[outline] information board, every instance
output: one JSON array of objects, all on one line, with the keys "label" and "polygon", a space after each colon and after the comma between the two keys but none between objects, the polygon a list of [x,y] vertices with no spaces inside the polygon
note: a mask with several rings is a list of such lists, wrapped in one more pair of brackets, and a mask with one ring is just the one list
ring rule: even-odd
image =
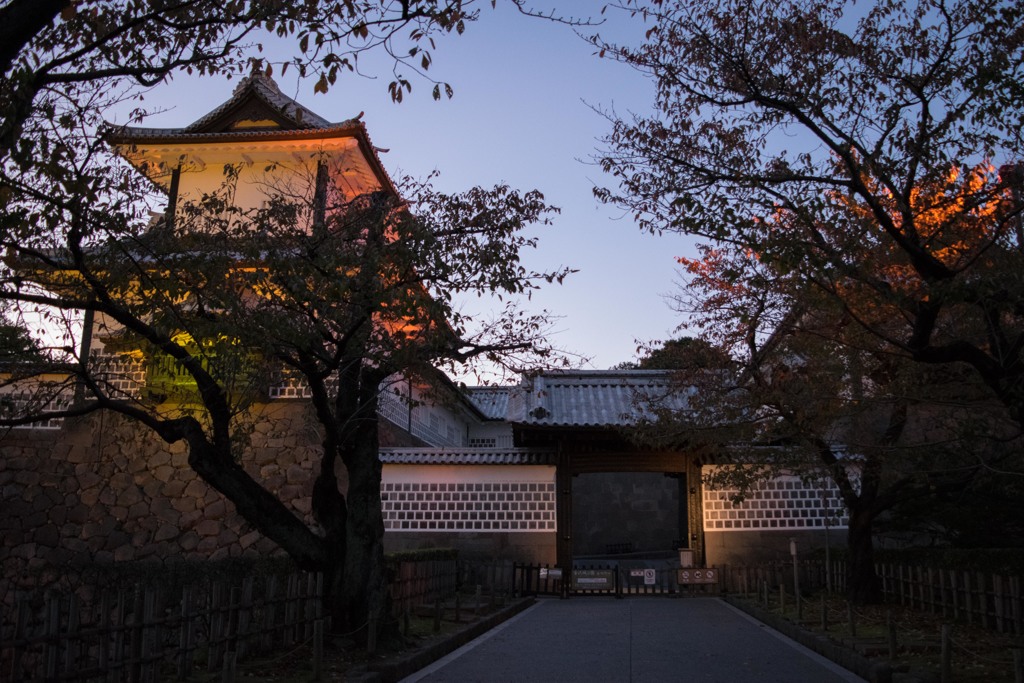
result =
[{"label": "information board", "polygon": [[577,569],[573,571],[573,590],[596,590],[594,591],[614,590],[615,586],[615,569]]}]

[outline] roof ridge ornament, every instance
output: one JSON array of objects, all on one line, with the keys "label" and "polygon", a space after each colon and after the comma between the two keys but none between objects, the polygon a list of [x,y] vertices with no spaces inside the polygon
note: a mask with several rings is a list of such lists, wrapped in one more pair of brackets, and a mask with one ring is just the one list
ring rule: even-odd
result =
[{"label": "roof ridge ornament", "polygon": [[280,87],[272,77],[267,75],[265,71],[259,68],[255,68],[237,84],[232,93],[233,96],[237,95],[246,88],[259,83],[264,85],[276,93],[283,94]]}]

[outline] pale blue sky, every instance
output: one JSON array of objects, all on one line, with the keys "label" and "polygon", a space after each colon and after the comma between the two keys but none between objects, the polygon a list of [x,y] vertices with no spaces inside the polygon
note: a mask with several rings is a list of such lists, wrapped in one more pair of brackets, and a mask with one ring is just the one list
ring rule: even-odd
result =
[{"label": "pale blue sky", "polygon": [[[566,265],[580,270],[561,286],[550,286],[533,295],[531,308],[546,308],[559,317],[552,343],[592,359],[585,367],[601,369],[635,357],[636,341],[671,337],[680,317],[663,301],[676,281],[675,256],[692,253],[689,242],[678,236],[655,237],[641,233],[618,209],[599,205],[591,193],[592,187],[609,181],[589,160],[610,124],[589,107],[615,108],[620,113],[649,111],[654,92],[650,83],[634,71],[593,54],[594,50],[564,25],[524,17],[499,3],[497,11],[483,10],[480,21],[470,24],[465,34],[440,40],[429,74],[454,86],[454,99],[434,102],[430,83],[413,78],[413,92],[400,104],[392,104],[386,88],[391,76],[387,60],[364,58],[363,69],[377,80],[346,75],[325,95],[312,93],[313,81],[297,83],[290,72],[277,80],[284,91],[329,120],[343,120],[365,111],[363,119],[376,146],[390,149],[381,158],[393,178],[406,174],[421,178],[436,169],[442,173],[435,186],[446,191],[504,182],[521,189],[537,188],[562,211],[552,226],[543,230],[539,247],[526,263],[542,269]],[[217,79],[194,81],[179,78],[147,96],[147,103],[170,108],[144,125],[186,125],[229,96],[235,83]],[[604,25],[579,30],[631,40],[642,38],[644,27],[635,20],[613,15]],[[550,5],[566,14],[600,13],[601,3],[563,1]]]}]

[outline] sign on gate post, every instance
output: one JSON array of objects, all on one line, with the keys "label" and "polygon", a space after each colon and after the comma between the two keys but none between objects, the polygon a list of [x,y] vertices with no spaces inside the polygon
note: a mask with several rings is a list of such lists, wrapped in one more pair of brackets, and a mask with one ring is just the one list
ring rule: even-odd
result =
[{"label": "sign on gate post", "polygon": [[708,584],[713,584],[718,582],[718,573],[717,568],[695,568],[679,569],[678,572],[677,582],[681,585]]}]

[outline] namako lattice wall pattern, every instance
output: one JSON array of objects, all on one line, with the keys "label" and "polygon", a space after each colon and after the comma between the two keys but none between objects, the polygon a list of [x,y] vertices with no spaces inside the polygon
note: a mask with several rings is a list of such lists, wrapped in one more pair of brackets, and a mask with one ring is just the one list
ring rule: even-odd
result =
[{"label": "namako lattice wall pattern", "polygon": [[737,505],[732,502],[739,494],[738,490],[717,490],[703,489],[704,531],[783,530],[800,530],[834,528],[842,528],[848,526],[848,514],[839,496],[839,491],[832,482],[804,482],[796,476],[783,476],[760,483],[756,489],[749,490]]},{"label": "namako lattice wall pattern", "polygon": [[554,483],[534,482],[455,482],[439,483],[383,482],[381,492],[385,529],[399,531],[486,531],[521,532],[554,531],[556,527]]}]

